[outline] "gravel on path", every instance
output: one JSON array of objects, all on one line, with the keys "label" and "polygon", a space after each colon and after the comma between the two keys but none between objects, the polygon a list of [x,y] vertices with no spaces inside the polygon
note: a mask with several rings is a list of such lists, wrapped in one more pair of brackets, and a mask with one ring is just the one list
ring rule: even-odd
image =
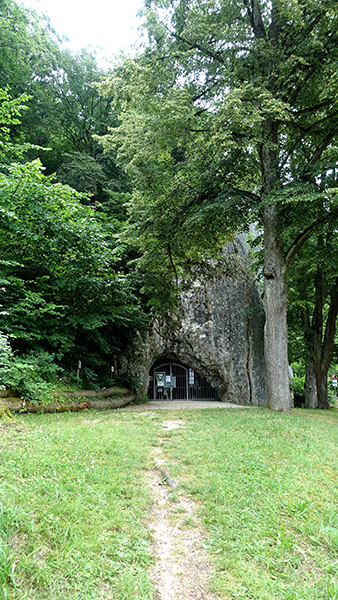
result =
[{"label": "gravel on path", "polygon": [[231,403],[216,401],[194,401],[182,400],[162,401],[154,400],[142,404],[134,405],[128,405],[117,410],[130,410],[134,411],[141,410],[169,410],[192,409],[228,408],[246,408],[249,406],[243,405],[239,405]]}]

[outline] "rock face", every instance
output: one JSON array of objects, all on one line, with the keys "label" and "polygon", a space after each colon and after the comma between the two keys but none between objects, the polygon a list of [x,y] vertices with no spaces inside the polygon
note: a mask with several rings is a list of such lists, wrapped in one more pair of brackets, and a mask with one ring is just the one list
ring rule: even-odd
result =
[{"label": "rock face", "polygon": [[177,313],[168,315],[154,322],[152,329],[144,339],[139,338],[128,355],[121,358],[120,371],[134,377],[142,389],[141,394],[147,394],[150,367],[157,359],[164,357],[177,359],[194,369],[213,387],[217,390],[221,400],[241,404],[265,405],[267,401],[263,340],[264,315],[258,290],[250,280],[246,270],[248,259],[244,241],[239,237],[226,247],[220,260],[210,261],[195,275],[187,289],[180,295]]}]

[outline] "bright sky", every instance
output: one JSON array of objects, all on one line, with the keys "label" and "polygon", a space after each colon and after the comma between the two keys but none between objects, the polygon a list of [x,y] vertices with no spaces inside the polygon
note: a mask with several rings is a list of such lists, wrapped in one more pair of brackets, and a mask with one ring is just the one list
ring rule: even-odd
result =
[{"label": "bright sky", "polygon": [[136,17],[136,13],[142,8],[142,0],[89,0],[85,2],[81,0],[19,0],[23,5],[29,8],[33,8],[39,12],[49,15],[53,27],[58,33],[66,35],[70,40],[65,45],[72,50],[76,51],[89,45],[103,47],[108,55],[116,54],[123,48],[136,42],[140,35],[138,28],[142,20]]}]

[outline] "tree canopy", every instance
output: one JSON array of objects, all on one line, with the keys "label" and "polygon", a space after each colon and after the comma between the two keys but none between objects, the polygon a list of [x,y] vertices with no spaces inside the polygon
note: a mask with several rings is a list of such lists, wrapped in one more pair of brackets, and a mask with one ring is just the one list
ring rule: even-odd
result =
[{"label": "tree canopy", "polygon": [[338,117],[336,68],[338,56],[336,3],[331,0],[314,1],[278,0],[242,0],[221,2],[175,0],[164,3],[157,0],[144,3],[149,42],[140,56],[123,61],[100,89],[115,97],[115,106],[122,108],[121,125],[103,139],[106,148],[118,147],[119,158],[132,180],[134,188],[130,220],[130,235],[143,252],[142,260],[157,268],[155,256],[160,254],[174,278],[188,259],[215,248],[250,220],[257,220],[264,229],[264,301],[266,316],[265,345],[268,392],[271,406],[277,410],[290,410],[287,344],[287,269],[302,246],[312,233],[328,225],[336,227],[338,212],[336,180]]},{"label": "tree canopy", "polygon": [[[188,272],[193,277],[196,264],[218,255],[220,247],[254,222],[264,233],[264,260],[258,272],[264,280],[266,366],[270,404],[276,410],[290,410],[287,325],[288,279],[292,289],[289,322],[298,332],[300,307],[304,307],[301,332],[303,357],[312,355],[317,381],[325,382],[333,350],[336,315],[336,273],[332,256],[336,253],[337,203],[337,14],[334,0],[223,0],[145,0],[144,11],[148,40],[136,57],[121,57],[107,76],[97,64],[95,53],[85,49],[77,54],[61,49],[59,38],[46,19],[10,0],[0,2],[1,47],[0,52],[0,176],[2,311],[2,328],[19,352],[52,352],[64,366],[85,354],[91,366],[108,363],[113,352],[126,348],[136,329],[146,327],[147,319],[139,291],[147,292],[146,299],[155,313],[174,307],[177,293]],[[319,406],[328,405],[325,385],[319,395]],[[299,284],[300,272],[309,291]]]}]

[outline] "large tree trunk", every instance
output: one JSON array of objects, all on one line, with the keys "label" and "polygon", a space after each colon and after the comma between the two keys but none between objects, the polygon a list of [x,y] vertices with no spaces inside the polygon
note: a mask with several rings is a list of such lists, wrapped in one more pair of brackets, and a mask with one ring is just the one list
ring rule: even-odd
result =
[{"label": "large tree trunk", "polygon": [[46,405],[36,404],[17,398],[11,397],[0,399],[0,407],[6,407],[12,412],[52,413],[59,412],[80,411],[91,408],[96,410],[121,408],[135,400],[135,396],[131,395],[126,397],[116,399],[106,398],[88,401],[78,401],[66,400],[62,402],[54,402]]},{"label": "large tree trunk", "polygon": [[264,336],[265,348],[265,361],[267,378],[268,398],[269,407],[278,411],[290,411],[292,407],[292,400],[290,391],[288,367],[288,347],[287,314],[288,297],[286,277],[286,268],[281,245],[277,236],[277,205],[265,206],[264,213],[264,246],[265,250],[264,269],[265,290],[264,295],[264,300],[266,319]]},{"label": "large tree trunk", "polygon": [[[283,254],[283,248],[278,236],[279,223],[278,204],[266,204],[263,210],[264,234],[264,302],[266,318],[264,337],[264,346],[268,396],[268,404],[270,408],[279,411],[290,411],[292,407],[292,397],[290,389],[288,365],[288,342],[287,319],[288,293],[286,277],[286,264]],[[267,198],[278,185],[279,177],[279,159],[277,150],[278,132],[278,122],[268,118],[264,124],[264,136],[265,140],[260,149],[260,158],[262,177],[262,199]]]},{"label": "large tree trunk", "polygon": [[330,409],[330,405],[328,397],[328,382],[327,384],[328,369],[324,370],[320,368],[317,368],[316,373],[317,386],[318,398],[318,403],[317,407],[320,409],[328,410]]}]

